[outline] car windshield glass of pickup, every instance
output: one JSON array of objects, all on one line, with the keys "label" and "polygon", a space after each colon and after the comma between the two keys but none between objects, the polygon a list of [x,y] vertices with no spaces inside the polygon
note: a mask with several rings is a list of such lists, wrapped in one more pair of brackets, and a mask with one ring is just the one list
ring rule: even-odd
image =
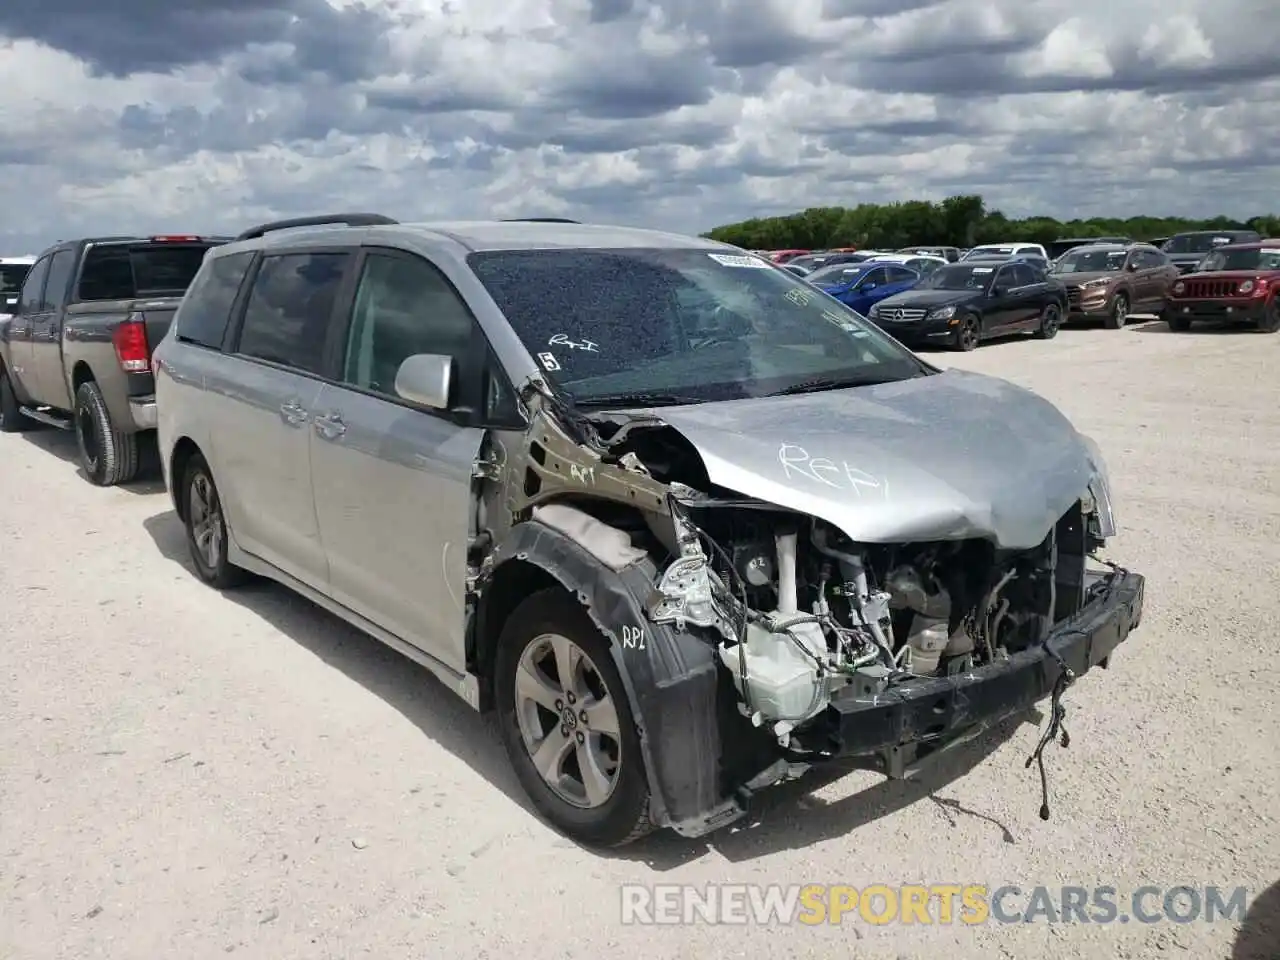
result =
[{"label": "car windshield glass of pickup", "polygon": [[1164,252],[1176,254],[1207,253],[1216,247],[1232,242],[1232,237],[1211,233],[1176,236],[1170,239],[1163,248]]},{"label": "car windshield glass of pickup", "polygon": [[24,264],[0,264],[0,295],[17,294],[20,290],[24,279],[30,269],[30,265]]},{"label": "car windshield glass of pickup", "polygon": [[550,382],[579,405],[661,405],[757,397],[794,389],[865,385],[906,379],[929,372],[923,363],[860,315],[796,277],[749,255],[699,249],[638,249],[494,250],[470,254],[468,263]]},{"label": "car windshield glass of pickup", "polygon": [[940,267],[927,276],[917,287],[917,289],[968,290],[985,289],[991,281],[997,267],[996,265],[966,264],[954,264]]},{"label": "car windshield glass of pickup", "polygon": [[1094,250],[1090,251],[1073,251],[1062,256],[1055,264],[1054,272],[1062,274],[1069,273],[1114,272],[1120,271],[1124,266],[1127,254],[1125,250]]},{"label": "car windshield glass of pickup", "polygon": [[1199,272],[1226,271],[1280,270],[1280,249],[1254,249],[1227,249],[1215,251],[1207,255],[1197,268]]}]

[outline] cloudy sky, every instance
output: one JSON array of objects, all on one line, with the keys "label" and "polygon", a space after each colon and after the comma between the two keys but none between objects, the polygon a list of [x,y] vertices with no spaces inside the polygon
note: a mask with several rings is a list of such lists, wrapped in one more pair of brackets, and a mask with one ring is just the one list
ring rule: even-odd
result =
[{"label": "cloudy sky", "polygon": [[803,208],[979,192],[1009,215],[1171,214],[1248,216],[1280,209],[1280,0],[367,0],[1,0],[0,5],[0,254],[32,252],[57,239],[103,232],[235,230],[272,216],[361,209],[407,219],[559,215],[700,232],[720,223]]}]

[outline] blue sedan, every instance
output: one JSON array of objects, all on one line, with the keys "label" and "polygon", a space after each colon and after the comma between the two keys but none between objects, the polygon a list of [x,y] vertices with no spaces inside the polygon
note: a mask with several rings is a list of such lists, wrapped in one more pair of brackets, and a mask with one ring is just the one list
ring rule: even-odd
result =
[{"label": "blue sedan", "polygon": [[860,264],[839,264],[817,270],[808,275],[805,279],[861,314],[866,315],[874,304],[890,296],[911,289],[921,280],[921,273],[897,264],[869,262]]}]

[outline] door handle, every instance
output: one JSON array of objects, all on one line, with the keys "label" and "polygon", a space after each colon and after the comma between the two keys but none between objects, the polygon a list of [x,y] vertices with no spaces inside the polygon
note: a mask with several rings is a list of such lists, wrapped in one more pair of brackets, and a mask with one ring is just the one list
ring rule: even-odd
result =
[{"label": "door handle", "polygon": [[317,433],[326,439],[335,439],[346,433],[347,426],[339,413],[335,412],[315,418],[314,425]]},{"label": "door handle", "polygon": [[297,425],[306,421],[308,417],[308,412],[295,401],[290,401],[280,405],[280,413],[285,422],[291,425]]}]

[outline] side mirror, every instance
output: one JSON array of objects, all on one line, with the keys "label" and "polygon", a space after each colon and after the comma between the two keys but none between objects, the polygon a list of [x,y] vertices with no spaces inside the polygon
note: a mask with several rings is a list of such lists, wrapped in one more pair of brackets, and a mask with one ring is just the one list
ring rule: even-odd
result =
[{"label": "side mirror", "polygon": [[399,367],[394,384],[396,393],[402,398],[416,404],[433,409],[446,410],[450,408],[454,376],[454,362],[451,356],[436,354],[416,354],[406,358]]},{"label": "side mirror", "polygon": [[877,285],[873,282],[867,281],[858,286],[858,292],[867,292],[876,289]]},{"label": "side mirror", "polygon": [[1136,271],[1140,268],[1136,261],[1131,261],[1126,264],[1126,270],[1132,272]]}]

